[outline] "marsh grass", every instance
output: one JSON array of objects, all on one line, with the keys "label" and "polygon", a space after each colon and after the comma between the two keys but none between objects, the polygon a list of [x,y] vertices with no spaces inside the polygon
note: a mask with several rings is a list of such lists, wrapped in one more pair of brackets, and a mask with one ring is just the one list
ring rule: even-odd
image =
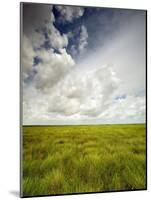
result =
[{"label": "marsh grass", "polygon": [[69,126],[24,126],[23,129],[23,196],[49,195],[53,194],[76,193],[110,191],[125,190],[146,189],[146,140],[145,136],[146,128],[144,124],[138,124],[136,125],[119,125]]}]

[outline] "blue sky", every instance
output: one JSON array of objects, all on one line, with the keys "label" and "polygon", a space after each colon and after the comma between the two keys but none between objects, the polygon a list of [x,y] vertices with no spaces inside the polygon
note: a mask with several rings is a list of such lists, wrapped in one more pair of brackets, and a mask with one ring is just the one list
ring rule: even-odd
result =
[{"label": "blue sky", "polygon": [[127,123],[145,123],[145,111],[146,107],[145,102],[145,80],[146,69],[145,64],[145,11],[141,10],[134,10],[103,8],[80,7],[70,6],[60,6],[40,4],[31,4],[25,3],[23,6],[23,36],[22,51],[23,91],[23,124],[82,124]]}]

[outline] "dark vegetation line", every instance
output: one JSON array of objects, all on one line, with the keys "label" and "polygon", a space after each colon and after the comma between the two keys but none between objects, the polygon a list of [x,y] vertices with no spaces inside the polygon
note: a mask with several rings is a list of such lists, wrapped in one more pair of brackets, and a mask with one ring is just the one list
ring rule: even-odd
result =
[{"label": "dark vegetation line", "polygon": [[70,126],[110,126],[125,125],[146,125],[146,123],[129,123],[125,124],[124,123],[120,124],[66,124],[58,125],[60,124],[48,125],[21,125],[24,127],[47,127],[45,126],[49,127],[47,126],[52,127],[56,127],[61,126],[59,127]]}]

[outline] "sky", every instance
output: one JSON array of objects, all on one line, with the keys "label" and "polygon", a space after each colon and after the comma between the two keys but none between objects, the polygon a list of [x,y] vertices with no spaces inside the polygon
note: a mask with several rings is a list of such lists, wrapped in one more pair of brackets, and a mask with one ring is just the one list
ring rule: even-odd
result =
[{"label": "sky", "polygon": [[142,10],[134,10],[122,9],[87,7],[24,3],[22,6],[22,29],[21,59],[23,98],[23,125],[51,125],[55,124],[60,125],[67,124],[99,124],[144,123],[146,119],[146,57],[145,53],[146,34],[145,30],[146,18],[146,12]]}]

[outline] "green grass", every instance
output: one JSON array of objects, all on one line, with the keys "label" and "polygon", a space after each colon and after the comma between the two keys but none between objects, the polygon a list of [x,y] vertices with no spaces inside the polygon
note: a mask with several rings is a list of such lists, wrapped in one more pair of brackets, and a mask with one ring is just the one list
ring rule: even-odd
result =
[{"label": "green grass", "polygon": [[58,194],[73,193],[96,192],[124,190],[146,189],[146,126],[143,124],[135,124],[133,125],[101,125],[67,126],[24,126],[23,129],[23,196],[30,196]]}]

